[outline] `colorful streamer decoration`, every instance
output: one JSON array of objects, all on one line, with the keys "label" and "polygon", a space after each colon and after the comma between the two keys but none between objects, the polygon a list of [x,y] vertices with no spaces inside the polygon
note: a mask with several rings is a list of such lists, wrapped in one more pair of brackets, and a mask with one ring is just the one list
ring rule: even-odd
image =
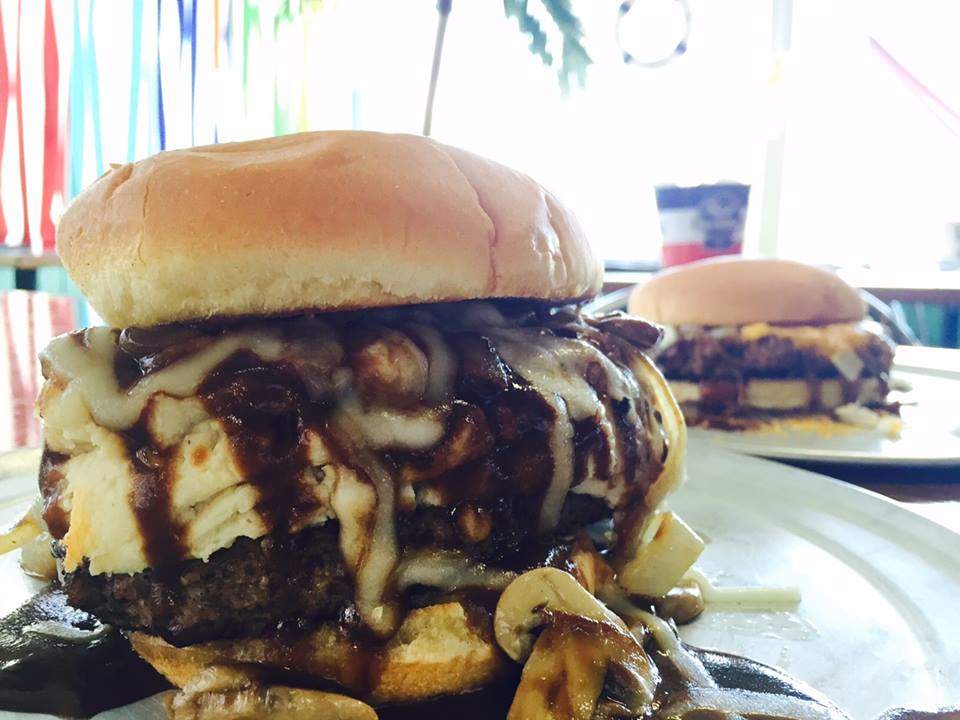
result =
[{"label": "colorful streamer decoration", "polygon": [[160,151],[166,150],[166,131],[164,110],[162,76],[160,46],[160,36],[162,24],[162,0],[157,0],[157,47],[156,64],[157,110]]},{"label": "colorful streamer decoration", "polygon": [[103,174],[104,170],[100,116],[99,77],[98,72],[94,30],[95,0],[90,0],[87,27],[86,46],[84,50],[84,61],[89,98],[96,168],[96,176]]},{"label": "colorful streamer decoration", "polygon": [[79,193],[82,183],[82,167],[85,115],[85,99],[83,70],[83,51],[80,32],[79,9],[79,0],[74,0],[73,9],[73,49],[71,61],[69,96],[69,144],[70,148],[69,161],[69,196],[73,197]]},{"label": "colorful streamer decoration", "polygon": [[130,100],[128,120],[127,151],[127,162],[133,162],[136,158],[136,148],[141,71],[143,8],[143,0],[133,0],[132,13],[132,31]]},{"label": "colorful streamer decoration", "polygon": [[248,99],[247,95],[249,75],[249,58],[250,38],[254,29],[259,37],[261,32],[259,8],[255,7],[251,0],[243,0],[243,48],[242,71],[242,82],[244,106],[245,111],[247,108],[247,103]]},{"label": "colorful streamer decoration", "polygon": [[89,1],[86,33],[81,32],[79,0],[74,0],[73,11],[73,49],[70,74],[69,113],[70,128],[69,135],[69,196],[74,197],[82,188],[84,183],[83,164],[86,145],[86,118],[89,113],[96,177],[104,172],[103,140],[101,131],[99,81],[94,33],[95,0]]},{"label": "colorful streamer decoration", "polygon": [[949,105],[901,63],[882,45],[874,38],[870,36],[869,41],[871,46],[884,62],[905,85],[927,108],[946,129],[956,136],[960,137],[960,112]]},{"label": "colorful streamer decoration", "polygon": [[[0,167],[5,158],[19,179],[19,187],[0,195],[0,241],[54,252],[56,215],[60,208],[106,169],[107,161],[136,161],[147,151],[161,151],[202,141],[243,138],[247,126],[257,123],[256,134],[300,131],[308,128],[309,95],[317,69],[310,63],[311,21],[324,6],[323,0],[212,0],[212,5],[196,0],[176,0],[177,20],[173,20],[171,0],[131,0],[117,5],[90,0],[20,0],[0,6]],[[129,70],[114,65],[101,77],[99,66],[116,58],[117,22],[129,33]],[[103,120],[126,115],[126,136],[104,138]],[[42,83],[32,83],[31,61],[35,48],[42,48]],[[10,238],[11,208],[15,205],[14,216],[22,215],[22,234]],[[4,24],[15,30],[15,45],[5,45]],[[7,119],[17,122],[10,143],[6,142]],[[42,117],[42,132],[29,127],[30,117]],[[61,58],[64,38],[58,36],[58,27],[71,49]],[[30,169],[43,167],[36,183]],[[214,103],[202,93],[215,88]],[[8,118],[12,103],[16,103],[15,118]],[[106,52],[98,56],[98,39]],[[156,25],[152,20],[153,2],[156,7]]]},{"label": "colorful streamer decoration", "polygon": [[190,85],[191,131],[191,144],[195,144],[195,112],[196,90],[196,37],[197,5],[196,0],[178,0],[178,13],[180,32],[180,52],[182,57],[185,45],[189,47],[190,59]]},{"label": "colorful streamer decoration", "polygon": [[26,169],[26,158],[23,121],[23,98],[21,72],[21,36],[22,0],[18,0],[17,37],[15,79],[17,111],[17,132],[19,155],[20,188],[21,188],[23,220],[23,233],[22,244],[28,247],[31,246]]},{"label": "colorful streamer decoration", "polygon": [[[0,165],[2,165],[3,154],[5,144],[7,116],[10,91],[9,74],[6,47],[4,37],[4,29],[2,13],[2,8],[0,8]],[[2,203],[0,201],[0,241],[6,242],[8,229]]]},{"label": "colorful streamer decoration", "polygon": [[51,0],[46,0],[44,22],[44,145],[43,182],[41,204],[41,224],[40,228],[44,252],[53,252],[55,245],[55,233],[54,220],[52,216],[54,195],[63,195],[63,171],[64,161],[63,142],[60,131],[59,114],[59,60]]}]

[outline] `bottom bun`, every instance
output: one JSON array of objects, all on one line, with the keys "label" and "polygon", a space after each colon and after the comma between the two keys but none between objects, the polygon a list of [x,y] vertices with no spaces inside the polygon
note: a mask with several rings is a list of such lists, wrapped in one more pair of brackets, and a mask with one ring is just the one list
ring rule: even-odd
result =
[{"label": "bottom bun", "polygon": [[378,703],[416,701],[436,696],[471,691],[488,684],[506,672],[511,664],[494,641],[489,615],[479,613],[470,614],[458,601],[411,610],[395,635],[383,646],[367,648],[348,636],[336,625],[324,625],[300,635],[214,641],[178,649],[158,637],[134,632],[129,638],[135,651],[173,684],[182,688],[207,668],[222,666],[251,666],[268,674],[289,671],[302,678],[336,683],[353,695]]}]

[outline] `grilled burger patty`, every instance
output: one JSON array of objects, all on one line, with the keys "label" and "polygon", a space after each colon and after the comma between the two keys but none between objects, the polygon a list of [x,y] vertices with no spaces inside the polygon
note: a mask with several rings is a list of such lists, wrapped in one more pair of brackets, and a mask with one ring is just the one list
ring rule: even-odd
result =
[{"label": "grilled burger patty", "polygon": [[[713,332],[711,328],[701,328],[689,334],[680,333],[676,341],[660,350],[656,356],[656,362],[667,378],[696,381],[705,380],[727,380],[745,378],[834,378],[841,375],[835,363],[817,347],[798,345],[793,339],[772,334],[746,340],[737,332]],[[875,333],[865,333],[861,344],[851,348],[863,364],[860,377],[880,377],[889,372],[893,358],[893,347],[887,339]]]},{"label": "grilled burger patty", "polygon": [[[63,576],[63,585],[71,604],[125,630],[139,630],[160,636],[179,647],[210,640],[256,636],[283,626],[302,628],[350,616],[353,603],[353,584],[341,554],[337,521],[294,534],[273,534],[258,539],[240,538],[230,547],[214,553],[208,561],[190,560],[162,571],[150,569],[134,574],[91,574],[86,566]],[[556,532],[546,539],[533,536],[524,517],[531,510],[522,503],[501,502],[491,514],[490,533],[477,543],[454,514],[441,508],[422,508],[398,519],[398,539],[404,551],[439,549],[456,550],[470,559],[514,572],[538,565],[548,549],[566,543],[580,528],[609,517],[610,510],[602,500],[573,494],[566,500]]]},{"label": "grilled burger patty", "polygon": [[746,427],[770,417],[810,413],[832,412],[844,405],[851,404],[874,408],[892,408],[887,400],[889,372],[893,361],[894,345],[873,322],[817,325],[770,325],[766,323],[724,326],[700,326],[682,325],[671,329],[671,339],[655,351],[655,360],[669,382],[689,424],[716,424],[720,427],[738,427],[739,420]]}]

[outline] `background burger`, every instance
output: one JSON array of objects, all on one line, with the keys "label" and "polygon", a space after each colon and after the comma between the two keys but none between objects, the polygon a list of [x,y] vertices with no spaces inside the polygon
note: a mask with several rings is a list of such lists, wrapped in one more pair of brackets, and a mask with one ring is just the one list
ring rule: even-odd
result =
[{"label": "background burger", "polygon": [[[537,183],[502,166],[420,137],[329,131],[172,152],[112,169],[77,198],[59,223],[58,248],[66,268],[110,327],[94,327],[58,338],[41,354],[46,382],[38,402],[46,439],[40,479],[44,516],[69,601],[127,632],[136,650],[183,691],[170,706],[178,718],[208,711],[235,718],[300,708],[323,717],[370,717],[370,703],[401,702],[476,689],[511,671],[532,652],[532,628],[549,621],[575,638],[605,638],[601,655],[587,655],[595,676],[603,658],[621,668],[618,685],[650,705],[659,675],[622,622],[592,596],[666,595],[703,545],[675,517],[656,508],[681,477],[685,426],[662,377],[643,354],[659,339],[660,329],[634,317],[582,315],[576,306],[600,288],[601,270],[573,216]],[[288,687],[335,685],[352,697]],[[588,686],[596,705],[606,676],[601,673]],[[536,717],[529,694],[517,717]],[[589,621],[607,630],[582,633]]]},{"label": "background burger", "polygon": [[724,259],[696,262],[661,274],[635,289],[629,301],[630,312],[666,326],[665,340],[652,352],[682,408],[688,423],[746,428],[764,419],[826,413],[857,420],[862,408],[893,409],[887,401],[894,346],[878,324],[865,319],[865,306],[857,291],[831,272],[791,261]]}]

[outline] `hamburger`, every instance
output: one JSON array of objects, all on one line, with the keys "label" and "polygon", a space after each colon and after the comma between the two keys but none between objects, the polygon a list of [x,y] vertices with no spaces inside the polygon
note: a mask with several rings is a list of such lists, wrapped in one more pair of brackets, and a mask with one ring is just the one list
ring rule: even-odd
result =
[{"label": "hamburger", "polygon": [[[55,338],[40,356],[45,382],[38,401],[45,443],[39,479],[42,525],[48,533],[68,601],[127,634],[135,650],[182,691],[169,706],[173,717],[305,716],[372,718],[371,705],[403,703],[482,688],[512,675],[532,652],[542,671],[565,677],[550,650],[568,635],[587,648],[593,683],[576,685],[594,704],[605,702],[604,661],[620,668],[619,693],[650,704],[657,685],[657,669],[623,621],[594,598],[666,597],[702,549],[699,539],[660,503],[683,477],[684,421],[664,379],[645,355],[661,337],[659,327],[625,314],[590,316],[578,307],[601,288],[601,269],[572,213],[529,177],[464,151],[419,137],[357,132],[319,132],[169,152],[110,170],[76,198],[61,218],[57,240],[63,265],[108,325]],[[532,717],[548,689],[534,682],[514,717]],[[545,624],[570,631],[542,634],[535,650],[532,630]]]},{"label": "hamburger", "polygon": [[650,352],[669,382],[688,423],[733,428],[747,428],[770,419],[826,414],[842,419],[860,419],[866,409],[897,411],[887,400],[894,345],[880,325],[865,318],[865,306],[857,291],[832,272],[792,261],[763,259],[710,259],[664,272],[634,290],[628,302],[629,311],[665,326],[665,339]]}]

